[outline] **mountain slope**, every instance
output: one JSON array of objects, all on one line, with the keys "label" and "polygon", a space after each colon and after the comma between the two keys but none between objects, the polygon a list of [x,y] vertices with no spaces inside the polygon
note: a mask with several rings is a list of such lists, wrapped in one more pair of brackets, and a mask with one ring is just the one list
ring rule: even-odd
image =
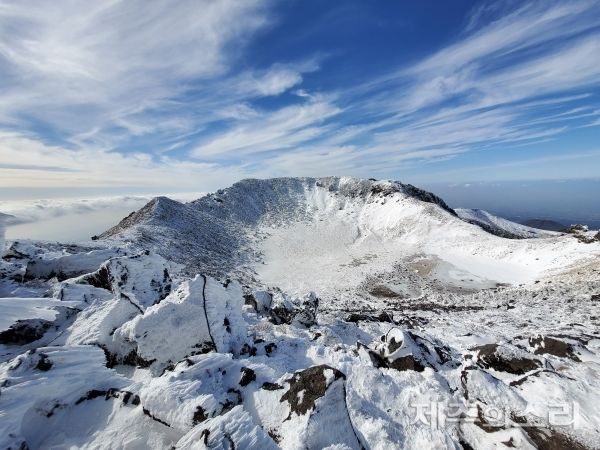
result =
[{"label": "mountain slope", "polygon": [[[462,219],[438,197],[409,185],[391,181],[363,180],[345,177],[320,178],[279,178],[264,180],[243,180],[228,188],[186,204],[159,197],[99,237],[109,242],[121,242],[136,248],[155,251],[170,260],[184,264],[188,274],[205,273],[223,279],[238,279],[248,286],[265,287],[277,285],[295,292],[317,289],[326,299],[353,294],[372,277],[385,278],[393,285],[419,260],[431,268],[429,277],[444,286],[464,290],[493,287],[500,283],[520,283],[534,279],[539,273],[571,263],[574,247],[555,240],[553,233],[534,235],[550,237],[521,244],[494,235]],[[477,223],[498,234],[523,237],[529,231],[525,227],[487,215]],[[407,292],[424,292],[427,282],[401,282]]]},{"label": "mountain slope", "polygon": [[379,202],[391,196],[431,210],[437,216],[455,216],[454,211],[439,197],[414,187],[396,182],[361,180],[349,178],[328,177],[324,178],[278,178],[266,180],[245,179],[230,187],[186,204],[163,197],[155,198],[141,209],[127,217],[118,224],[100,235],[98,239],[125,242],[140,248],[151,249],[171,260],[185,264],[191,272],[203,272],[218,276],[242,275],[238,267],[259,260],[259,255],[254,254],[253,244],[260,232],[261,227],[283,225],[312,220],[324,207],[343,212],[345,208],[358,209]]}]

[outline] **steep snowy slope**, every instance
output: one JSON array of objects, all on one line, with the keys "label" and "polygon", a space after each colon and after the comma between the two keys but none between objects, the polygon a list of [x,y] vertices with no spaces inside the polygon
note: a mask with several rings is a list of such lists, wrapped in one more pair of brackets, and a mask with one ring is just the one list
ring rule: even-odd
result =
[{"label": "steep snowy slope", "polygon": [[600,449],[600,268],[600,243],[589,230],[532,239],[505,239],[460,219],[439,197],[397,182],[333,178],[271,179],[246,181],[187,204],[159,197],[103,234],[93,245],[80,246],[41,242],[9,242],[0,269],[0,448],[254,449]]}]

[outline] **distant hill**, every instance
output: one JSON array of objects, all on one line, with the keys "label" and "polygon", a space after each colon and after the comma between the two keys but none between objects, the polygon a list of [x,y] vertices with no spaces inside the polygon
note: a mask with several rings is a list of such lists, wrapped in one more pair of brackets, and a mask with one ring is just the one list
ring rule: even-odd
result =
[{"label": "distant hill", "polygon": [[567,226],[553,220],[547,219],[530,219],[525,221],[519,222],[522,224],[529,227],[545,230],[552,231],[561,231],[567,228]]}]

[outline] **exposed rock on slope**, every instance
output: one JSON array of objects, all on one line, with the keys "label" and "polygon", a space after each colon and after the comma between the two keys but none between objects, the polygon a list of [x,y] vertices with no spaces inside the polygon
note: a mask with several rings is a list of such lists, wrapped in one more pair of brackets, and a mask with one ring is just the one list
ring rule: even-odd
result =
[{"label": "exposed rock on slope", "polygon": [[233,270],[235,262],[241,258],[239,251],[244,237],[240,229],[232,224],[191,206],[163,197],[156,197],[141,209],[122,220],[119,224],[98,236],[102,239],[117,237],[126,242],[134,243],[138,248],[153,250],[172,261],[183,263],[209,274],[222,274]]}]

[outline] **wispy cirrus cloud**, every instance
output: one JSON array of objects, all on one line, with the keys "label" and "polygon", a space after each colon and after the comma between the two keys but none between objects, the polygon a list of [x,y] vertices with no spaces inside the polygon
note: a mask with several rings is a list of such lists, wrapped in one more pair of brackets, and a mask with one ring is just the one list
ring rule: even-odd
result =
[{"label": "wispy cirrus cloud", "polygon": [[424,163],[464,160],[474,153],[549,142],[575,130],[597,126],[600,115],[597,105],[600,82],[600,66],[596,62],[600,49],[600,4],[596,1],[483,3],[465,19],[465,26],[445,45],[433,49],[407,64],[392,62],[359,82],[332,87],[319,81],[321,76],[334,78],[340,68],[311,53],[291,52],[295,55],[286,60],[245,53],[255,38],[268,32],[279,20],[270,1],[183,1],[174,6],[168,2],[114,1],[98,4],[76,1],[58,4],[5,1],[0,4],[0,74],[4,81],[0,98],[0,166],[2,187],[35,184],[40,186],[117,185],[128,187],[179,184],[185,189],[218,187],[245,176],[337,174],[391,177],[415,170],[430,170]]}]

